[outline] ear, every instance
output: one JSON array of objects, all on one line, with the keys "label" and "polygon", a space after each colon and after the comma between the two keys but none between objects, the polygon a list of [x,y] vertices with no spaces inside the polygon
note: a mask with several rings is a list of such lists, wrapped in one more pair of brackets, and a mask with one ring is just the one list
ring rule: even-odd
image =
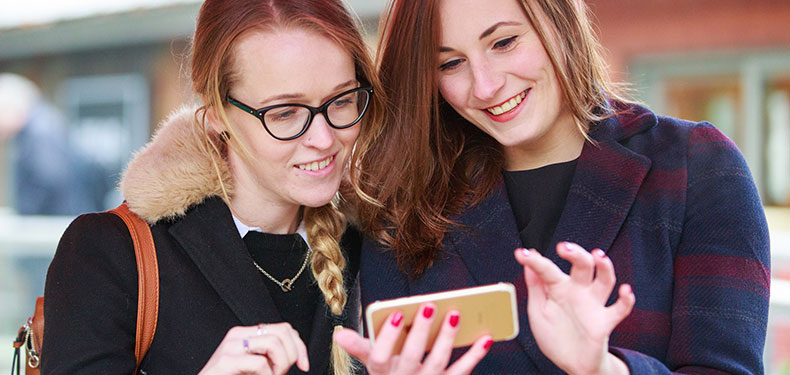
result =
[{"label": "ear", "polygon": [[212,130],[219,134],[227,130],[224,124],[219,120],[219,115],[218,117],[215,108],[208,107],[206,110],[206,119],[210,126],[211,126]]}]

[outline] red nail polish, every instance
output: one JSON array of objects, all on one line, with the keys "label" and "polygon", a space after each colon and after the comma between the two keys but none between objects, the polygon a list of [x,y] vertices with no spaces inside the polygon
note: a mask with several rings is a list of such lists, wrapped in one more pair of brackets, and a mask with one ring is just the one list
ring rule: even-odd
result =
[{"label": "red nail polish", "polygon": [[425,318],[429,318],[433,315],[434,311],[434,308],[430,306],[426,306],[423,310],[423,315]]},{"label": "red nail polish", "polygon": [[530,251],[528,249],[522,248],[520,250],[523,255],[528,256],[530,255]]},{"label": "red nail polish", "polygon": [[398,327],[400,324],[403,318],[403,316],[400,312],[396,312],[393,316],[391,320],[391,324],[395,327]]},{"label": "red nail polish", "polygon": [[494,341],[492,339],[488,339],[484,345],[483,346],[484,349],[487,350],[491,347]]},{"label": "red nail polish", "polygon": [[449,324],[454,328],[458,325],[460,317],[458,314],[454,314],[450,316],[449,320]]}]

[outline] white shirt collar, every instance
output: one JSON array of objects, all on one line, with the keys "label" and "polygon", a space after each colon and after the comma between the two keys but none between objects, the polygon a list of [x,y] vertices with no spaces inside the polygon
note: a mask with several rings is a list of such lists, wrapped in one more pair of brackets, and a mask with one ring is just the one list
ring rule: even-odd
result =
[{"label": "white shirt collar", "polygon": [[[252,231],[263,232],[259,227],[252,227],[248,226],[239,220],[236,216],[232,214],[233,220],[241,238],[243,238],[248,232]],[[309,243],[307,239],[306,228],[305,230],[304,221],[301,221],[298,228],[296,232],[300,235],[308,246],[309,248]]]}]

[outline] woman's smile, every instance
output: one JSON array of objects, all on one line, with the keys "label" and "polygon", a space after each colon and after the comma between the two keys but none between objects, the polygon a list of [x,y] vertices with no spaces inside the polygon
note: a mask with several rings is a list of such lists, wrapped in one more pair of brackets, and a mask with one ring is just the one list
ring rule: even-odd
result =
[{"label": "woman's smile", "polygon": [[333,154],[329,156],[322,159],[300,164],[295,165],[295,168],[297,168],[302,172],[309,176],[320,177],[326,176],[333,171],[336,165],[334,161],[337,154]]},{"label": "woman's smile", "polygon": [[521,104],[525,102],[525,100],[531,89],[527,89],[498,105],[486,108],[484,111],[492,120],[499,122],[504,122],[509,121],[520,113],[522,105]]}]

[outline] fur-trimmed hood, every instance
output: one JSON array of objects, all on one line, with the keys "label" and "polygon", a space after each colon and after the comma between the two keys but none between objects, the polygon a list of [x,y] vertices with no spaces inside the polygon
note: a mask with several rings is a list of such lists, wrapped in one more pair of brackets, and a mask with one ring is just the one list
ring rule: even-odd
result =
[{"label": "fur-trimmed hood", "polygon": [[[175,111],[159,127],[151,141],[134,155],[127,167],[120,182],[119,188],[131,210],[151,224],[164,219],[174,219],[183,215],[188,208],[202,202],[207,198],[215,195],[222,196],[222,188],[217,176],[218,168],[228,195],[233,191],[229,168],[226,157],[215,167],[205,148],[211,146],[202,144],[204,139],[200,126],[195,123],[195,107],[184,107]],[[220,148],[220,152],[225,155],[224,143],[219,141],[219,135],[208,126],[206,131],[210,139]]]}]

